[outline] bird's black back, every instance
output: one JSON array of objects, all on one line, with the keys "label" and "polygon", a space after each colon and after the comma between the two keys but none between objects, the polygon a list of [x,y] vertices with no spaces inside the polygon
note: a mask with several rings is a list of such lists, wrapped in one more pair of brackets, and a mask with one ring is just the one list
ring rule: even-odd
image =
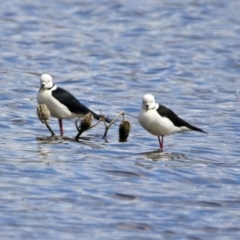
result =
[{"label": "bird's black back", "polygon": [[[72,113],[80,114],[84,115],[90,112],[93,114],[94,118],[99,120],[100,116],[82,104],[69,92],[59,87],[56,88],[56,89],[52,91],[52,96],[55,98],[69,109],[69,111],[74,112]],[[107,118],[104,120],[107,122],[111,122],[111,119]]]},{"label": "bird's black back", "polygon": [[98,115],[82,104],[69,92],[59,87],[57,87],[57,89],[53,91],[52,92],[52,96],[55,98],[69,109],[69,111],[70,111],[77,114],[86,114],[90,112],[95,116],[93,117],[97,118]]},{"label": "bird's black back", "polygon": [[159,104],[159,106],[157,110],[156,110],[162,117],[166,117],[171,121],[172,121],[175,126],[180,127],[186,127],[192,130],[201,132],[206,133],[206,132],[201,129],[194,126],[188,123],[179,117],[170,109],[164,106]]}]

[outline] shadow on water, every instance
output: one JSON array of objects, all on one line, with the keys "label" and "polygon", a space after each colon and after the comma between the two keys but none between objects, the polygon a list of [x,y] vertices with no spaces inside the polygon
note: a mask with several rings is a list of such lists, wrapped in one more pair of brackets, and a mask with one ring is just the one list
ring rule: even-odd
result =
[{"label": "shadow on water", "polygon": [[141,174],[135,172],[123,170],[106,170],[106,174],[107,173],[111,175],[125,177],[141,177]]},{"label": "shadow on water", "polygon": [[117,230],[118,229],[125,230],[134,230],[149,231],[152,229],[152,226],[148,224],[139,222],[139,223],[126,222],[122,222],[121,224],[121,222],[116,225]]},{"label": "shadow on water", "polygon": [[154,161],[158,161],[175,160],[186,159],[186,155],[182,153],[176,153],[166,152],[162,152],[159,150],[155,150],[153,151],[140,153],[140,155],[143,155],[147,157],[145,158],[147,158]]},{"label": "shadow on water", "polygon": [[65,142],[72,142],[88,146],[92,148],[97,149],[101,148],[102,145],[99,145],[92,142],[93,139],[89,137],[80,137],[78,141],[75,140],[75,138],[65,137],[67,136],[60,137],[62,136],[58,136],[54,135],[56,136],[40,137],[36,137],[36,140],[43,143],[44,144],[57,144]]}]

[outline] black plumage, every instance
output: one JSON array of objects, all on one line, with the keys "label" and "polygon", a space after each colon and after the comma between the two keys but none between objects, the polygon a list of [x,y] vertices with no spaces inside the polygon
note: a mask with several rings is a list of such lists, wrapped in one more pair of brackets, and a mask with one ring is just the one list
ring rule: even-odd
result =
[{"label": "black plumage", "polygon": [[[69,111],[74,112],[72,113],[80,114],[84,115],[90,112],[92,113],[95,119],[99,120],[100,116],[82,104],[69,92],[59,87],[56,88],[56,89],[52,91],[52,96],[55,98],[69,109]],[[111,122],[111,120],[107,118],[106,117],[106,122]]]},{"label": "black plumage", "polygon": [[188,123],[179,117],[170,109],[164,106],[159,104],[159,106],[157,110],[156,110],[162,117],[166,117],[171,121],[172,121],[175,126],[178,127],[186,127],[192,130],[201,132],[206,133],[206,132],[201,129],[194,126]]}]

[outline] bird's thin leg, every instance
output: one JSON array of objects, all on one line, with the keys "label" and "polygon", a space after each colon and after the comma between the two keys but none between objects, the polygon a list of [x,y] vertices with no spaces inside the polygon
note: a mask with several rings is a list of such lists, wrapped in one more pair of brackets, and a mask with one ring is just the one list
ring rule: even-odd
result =
[{"label": "bird's thin leg", "polygon": [[164,137],[163,139],[164,136],[162,134],[162,142],[161,140],[162,144],[162,149],[160,150],[164,150],[163,149]]},{"label": "bird's thin leg", "polygon": [[158,139],[161,152],[162,150],[162,143],[159,136],[158,135]]},{"label": "bird's thin leg", "polygon": [[63,136],[63,132],[62,119],[58,119],[59,123],[60,131],[60,136]]}]

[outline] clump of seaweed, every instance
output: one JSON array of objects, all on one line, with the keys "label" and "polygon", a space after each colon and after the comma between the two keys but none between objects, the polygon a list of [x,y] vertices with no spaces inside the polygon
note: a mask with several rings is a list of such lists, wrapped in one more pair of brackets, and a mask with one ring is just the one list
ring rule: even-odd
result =
[{"label": "clump of seaweed", "polygon": [[44,104],[39,104],[37,107],[37,114],[40,121],[45,124],[49,131],[51,132],[52,136],[55,135],[50,126],[48,123],[48,120],[50,116],[51,115],[49,110],[47,106]]},{"label": "clump of seaweed", "polygon": [[124,142],[128,140],[127,139],[129,135],[131,127],[131,125],[129,121],[123,116],[123,119],[119,126],[119,140],[120,142]]},{"label": "clump of seaweed", "polygon": [[79,118],[75,121],[75,125],[78,132],[78,133],[75,138],[75,140],[78,140],[80,136],[83,132],[88,130],[96,126],[100,121],[96,122],[98,123],[94,125],[92,125],[93,118],[93,114],[90,112],[86,114],[81,120],[79,126],[78,125],[78,121],[81,119]]},{"label": "clump of seaweed", "polygon": [[129,121],[124,118],[124,112],[120,112],[108,125],[106,121],[107,117],[104,115],[103,115],[101,109],[99,115],[100,117],[97,123],[93,125],[92,126],[93,115],[90,113],[86,114],[81,121],[79,127],[78,124],[79,118],[75,121],[75,125],[78,132],[78,133],[75,138],[75,139],[77,142],[80,136],[83,132],[88,130],[96,126],[101,122],[103,122],[105,126],[105,131],[103,135],[103,140],[104,138],[107,142],[107,135],[108,131],[110,128],[121,115],[122,115],[124,119],[123,118],[121,125],[121,129],[119,126],[119,134],[121,141],[126,141],[130,131],[131,126],[129,122]]},{"label": "clump of seaweed", "polygon": [[[119,141],[123,142],[128,140],[127,139],[131,128],[131,125],[129,121],[125,118],[124,113],[123,111],[118,114],[109,124],[105,120],[108,119],[105,115],[103,115],[101,110],[100,109],[99,119],[94,125],[92,124],[93,120],[93,114],[91,112],[87,113],[81,120],[80,118],[76,119],[75,124],[78,134],[74,137],[77,142],[82,133],[86,131],[91,129],[96,126],[101,122],[103,122],[105,126],[105,131],[103,135],[103,140],[104,138],[107,142],[107,135],[108,131],[110,128],[120,116],[123,116],[123,119],[119,126]],[[39,104],[37,107],[37,114],[40,121],[45,124],[49,131],[51,132],[52,136],[55,135],[48,123],[48,119],[49,119],[51,115],[49,110],[47,106],[44,104]]]}]

